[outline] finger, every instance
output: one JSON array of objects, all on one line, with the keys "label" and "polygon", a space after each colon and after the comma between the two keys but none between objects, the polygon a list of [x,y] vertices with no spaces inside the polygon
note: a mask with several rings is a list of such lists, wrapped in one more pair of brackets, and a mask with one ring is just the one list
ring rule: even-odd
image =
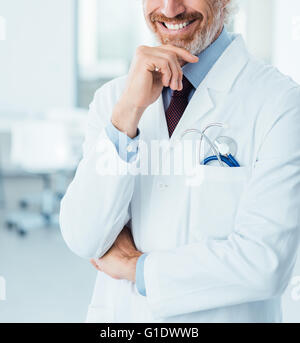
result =
[{"label": "finger", "polygon": [[182,77],[182,72],[181,68],[177,59],[176,58],[173,60],[171,60],[170,65],[172,72],[172,78],[170,84],[170,88],[173,90],[180,90],[180,88]]},{"label": "finger", "polygon": [[143,47],[142,51],[144,55],[144,57],[147,56],[148,64],[147,69],[152,72],[156,72],[156,68],[159,68],[163,78],[160,79],[165,87],[169,87],[174,90],[179,90],[183,88],[181,88],[182,78],[182,72],[181,67],[179,63],[177,54],[173,51],[156,48],[156,49],[151,48]]},{"label": "finger", "polygon": [[177,90],[179,90],[179,91],[183,89],[183,83],[182,81],[183,77],[183,73],[182,68],[178,60],[179,59],[175,59],[175,62],[178,73],[177,86],[178,87]]},{"label": "finger", "polygon": [[93,266],[97,269],[98,269],[98,267],[94,259],[91,259],[90,261]]},{"label": "finger", "polygon": [[98,259],[97,261],[96,259],[96,264],[99,271],[103,271],[104,270],[103,267],[103,261],[100,260],[102,259]]},{"label": "finger", "polygon": [[174,90],[181,90],[182,88],[182,80],[183,74],[182,69],[179,63],[177,56],[174,52],[168,51],[164,51],[162,54],[163,58],[167,59],[172,73],[172,77],[170,83],[170,88]]},{"label": "finger", "polygon": [[199,61],[199,58],[195,55],[191,54],[188,50],[171,45],[164,45],[160,46],[161,49],[174,52],[177,56],[179,58],[180,58],[185,61],[191,63],[195,63]]},{"label": "finger", "polygon": [[160,63],[161,67],[160,73],[162,74],[162,82],[164,87],[169,87],[170,85],[171,80],[172,76],[172,72],[168,62],[167,60],[162,58]]},{"label": "finger", "polygon": [[[155,71],[156,68],[159,68],[159,72],[161,73],[161,80],[163,84],[165,87],[169,87],[171,78],[172,76],[172,72],[170,68],[168,60],[165,58],[157,56],[149,56],[149,60],[148,65],[149,63],[149,69],[147,70],[154,71]],[[151,63],[150,61],[151,59]]]},{"label": "finger", "polygon": [[96,261],[97,260],[91,259],[90,261],[91,263],[97,270],[102,271]]},{"label": "finger", "polygon": [[197,63],[199,60],[199,58],[191,53],[185,49],[181,48],[171,45],[163,45],[159,47],[164,50],[166,50],[173,51],[178,57],[187,62],[192,63]]}]

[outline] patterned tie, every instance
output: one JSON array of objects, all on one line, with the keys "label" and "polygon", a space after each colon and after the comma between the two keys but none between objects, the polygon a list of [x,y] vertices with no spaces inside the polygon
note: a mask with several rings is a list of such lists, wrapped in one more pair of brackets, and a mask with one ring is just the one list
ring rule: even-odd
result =
[{"label": "patterned tie", "polygon": [[188,104],[188,97],[191,91],[194,87],[193,86],[185,76],[183,76],[183,89],[180,91],[173,91],[173,92],[170,104],[165,114],[166,116],[167,126],[168,124],[169,137],[171,137],[186,108]]}]

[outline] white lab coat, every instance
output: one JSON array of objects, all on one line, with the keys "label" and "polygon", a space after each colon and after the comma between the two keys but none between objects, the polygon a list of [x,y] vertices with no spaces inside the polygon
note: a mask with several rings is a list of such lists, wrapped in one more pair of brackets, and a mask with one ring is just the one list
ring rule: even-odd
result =
[{"label": "white lab coat", "polygon": [[[60,220],[63,237],[70,248],[77,254],[86,258],[101,256],[108,250],[126,223],[131,226],[136,248],[149,254],[145,261],[145,282],[148,296],[144,297],[137,292],[135,284],[125,280],[115,280],[99,271],[87,320],[91,322],[281,322],[281,296],[289,281],[295,261],[299,238],[300,192],[300,87],[289,78],[279,73],[276,69],[257,60],[248,53],[241,36],[237,35],[196,91],[175,131],[162,155],[164,161],[171,159],[179,138],[185,129],[202,128],[213,122],[226,122],[230,127],[211,129],[208,134],[212,140],[221,134],[234,138],[238,145],[237,159],[242,168],[222,168],[217,165],[199,167],[203,178],[198,187],[187,186],[186,175],[133,175],[129,173],[111,176],[99,175],[98,165],[108,158],[120,159],[112,143],[105,149],[101,148],[109,141],[104,129],[110,119],[113,108],[125,86],[126,76],[108,83],[98,90],[90,107],[89,122],[84,148],[84,156],[61,204]],[[142,140],[148,144],[152,140],[169,140],[162,100],[161,96],[143,115],[139,125]],[[141,148],[139,158],[143,157]]]}]

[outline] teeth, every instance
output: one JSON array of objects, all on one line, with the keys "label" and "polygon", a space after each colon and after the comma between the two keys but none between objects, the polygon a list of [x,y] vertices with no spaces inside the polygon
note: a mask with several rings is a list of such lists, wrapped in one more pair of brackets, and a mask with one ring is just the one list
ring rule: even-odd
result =
[{"label": "teeth", "polygon": [[190,22],[184,22],[184,23],[173,25],[174,24],[165,23],[166,27],[169,29],[173,30],[177,30],[182,29],[190,24]]}]

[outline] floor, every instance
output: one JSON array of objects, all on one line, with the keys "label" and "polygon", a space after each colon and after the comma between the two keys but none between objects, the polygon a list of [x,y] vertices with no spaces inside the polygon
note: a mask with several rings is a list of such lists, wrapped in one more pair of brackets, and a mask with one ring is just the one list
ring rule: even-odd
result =
[{"label": "floor", "polygon": [[[71,253],[65,245],[58,228],[41,228],[24,237],[18,236],[16,232],[10,232],[2,226],[7,211],[0,210],[0,275],[6,279],[6,301],[0,301],[0,322],[83,322],[93,289],[96,273],[89,263]],[[13,210],[19,196],[31,192],[39,192],[42,185],[36,180],[18,178],[5,181],[5,192],[8,196],[7,210]],[[283,297],[284,322],[300,322],[300,279],[294,286],[290,284]],[[300,276],[300,260],[299,258],[295,269],[294,276]]]}]

